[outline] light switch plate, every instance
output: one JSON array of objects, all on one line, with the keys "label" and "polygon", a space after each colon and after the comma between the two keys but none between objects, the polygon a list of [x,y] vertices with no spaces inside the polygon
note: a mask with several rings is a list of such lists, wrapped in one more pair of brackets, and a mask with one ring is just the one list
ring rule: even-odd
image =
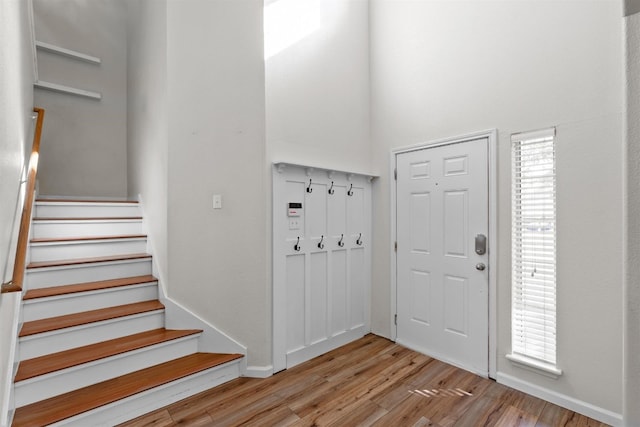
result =
[{"label": "light switch plate", "polygon": [[289,230],[296,230],[300,229],[300,225],[301,221],[300,218],[294,218],[296,217],[292,218],[289,218]]},{"label": "light switch plate", "polygon": [[213,209],[222,209],[222,196],[217,194],[214,194],[213,197]]}]

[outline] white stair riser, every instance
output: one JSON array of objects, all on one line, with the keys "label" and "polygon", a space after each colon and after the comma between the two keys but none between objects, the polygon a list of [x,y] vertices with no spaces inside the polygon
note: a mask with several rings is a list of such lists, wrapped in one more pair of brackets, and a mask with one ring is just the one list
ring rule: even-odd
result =
[{"label": "white stair riser", "polygon": [[141,332],[164,327],[164,311],[159,311],[130,316],[92,324],[24,337],[19,339],[19,355],[20,361],[74,348]]},{"label": "white stair riser", "polygon": [[151,258],[145,258],[139,260],[102,263],[96,263],[62,267],[29,269],[27,270],[26,281],[26,289],[34,289],[55,286],[113,279],[151,274]]},{"label": "white stair riser", "polygon": [[140,216],[140,210],[137,204],[114,203],[112,204],[92,204],[70,203],[36,202],[35,217],[52,218],[112,217],[119,217]]},{"label": "white stair riser", "polygon": [[142,233],[142,224],[141,220],[119,220],[71,221],[33,221],[32,226],[32,238],[57,238],[80,237],[107,236],[113,236]]},{"label": "white stair riser", "polygon": [[30,244],[30,262],[51,261],[69,259],[127,254],[142,253],[146,252],[147,246],[146,239],[142,238],[136,239],[99,240],[91,241],[82,241],[51,243]]},{"label": "white stair riser", "polygon": [[158,291],[156,283],[131,286],[126,286],[99,291],[91,292],[85,292],[63,295],[55,297],[30,300],[23,300],[23,322],[54,317],[80,312],[158,299]]},{"label": "white stair riser", "polygon": [[100,382],[197,352],[197,338],[175,340],[151,347],[149,347],[69,369],[37,378],[19,382],[15,384],[15,405],[19,407]]},{"label": "white stair riser", "polygon": [[232,380],[240,376],[239,362],[233,362],[207,370],[136,395],[131,397],[79,415],[75,417],[54,424],[50,426],[75,426],[79,427],[94,426],[112,426],[148,413]]}]

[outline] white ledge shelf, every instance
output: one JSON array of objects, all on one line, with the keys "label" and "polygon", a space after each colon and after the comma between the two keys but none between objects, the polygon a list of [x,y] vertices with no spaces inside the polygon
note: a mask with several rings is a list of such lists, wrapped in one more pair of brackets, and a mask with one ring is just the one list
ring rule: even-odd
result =
[{"label": "white ledge shelf", "polygon": [[556,366],[533,359],[516,354],[507,354],[505,357],[512,362],[515,366],[546,376],[550,378],[557,379],[562,375],[562,370],[558,369]]},{"label": "white ledge shelf", "polygon": [[347,171],[348,170],[334,169],[326,166],[308,165],[291,162],[278,161],[274,161],[273,164],[276,168],[279,173],[282,173],[286,167],[291,167],[302,168],[307,169],[307,175],[314,171],[325,171],[330,174],[337,173],[346,174],[347,176],[351,175],[355,175],[367,177],[369,181],[379,177],[379,175],[374,174],[365,172]]},{"label": "white ledge shelf", "polygon": [[39,50],[45,51],[67,57],[89,63],[96,64],[101,64],[101,60],[100,58],[72,50],[64,48],[51,44],[39,41],[36,41],[36,48]]},{"label": "white ledge shelf", "polygon": [[51,91],[79,96],[97,100],[101,100],[102,94],[100,93],[58,84],[39,80],[33,84],[35,87]]}]

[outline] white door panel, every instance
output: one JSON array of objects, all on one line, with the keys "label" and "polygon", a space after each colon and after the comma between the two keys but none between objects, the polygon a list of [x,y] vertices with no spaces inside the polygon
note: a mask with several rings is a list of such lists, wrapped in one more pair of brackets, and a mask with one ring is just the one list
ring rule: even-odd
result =
[{"label": "white door panel", "polygon": [[479,234],[488,235],[488,165],[487,161],[488,139],[482,139],[428,148],[396,155],[397,179],[397,341],[403,344],[483,375],[488,374],[488,269],[481,271],[476,268],[477,263],[488,264],[488,254],[479,255],[475,253],[475,236]]},{"label": "white door panel", "polygon": [[[321,169],[288,165],[274,168],[273,219],[273,272],[274,372],[286,369],[358,338],[369,332],[371,267],[371,183],[367,176]],[[292,215],[289,208],[291,202],[301,207]]]}]

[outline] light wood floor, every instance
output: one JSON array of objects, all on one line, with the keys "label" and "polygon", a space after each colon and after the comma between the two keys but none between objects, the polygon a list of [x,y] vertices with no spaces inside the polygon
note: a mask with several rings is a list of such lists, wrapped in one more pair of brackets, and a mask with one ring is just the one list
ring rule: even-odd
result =
[{"label": "light wood floor", "polygon": [[604,426],[604,424],[451,366],[374,335],[369,335],[357,341],[266,379],[240,378],[124,424],[129,427],[153,426],[326,426],[486,426]]}]

